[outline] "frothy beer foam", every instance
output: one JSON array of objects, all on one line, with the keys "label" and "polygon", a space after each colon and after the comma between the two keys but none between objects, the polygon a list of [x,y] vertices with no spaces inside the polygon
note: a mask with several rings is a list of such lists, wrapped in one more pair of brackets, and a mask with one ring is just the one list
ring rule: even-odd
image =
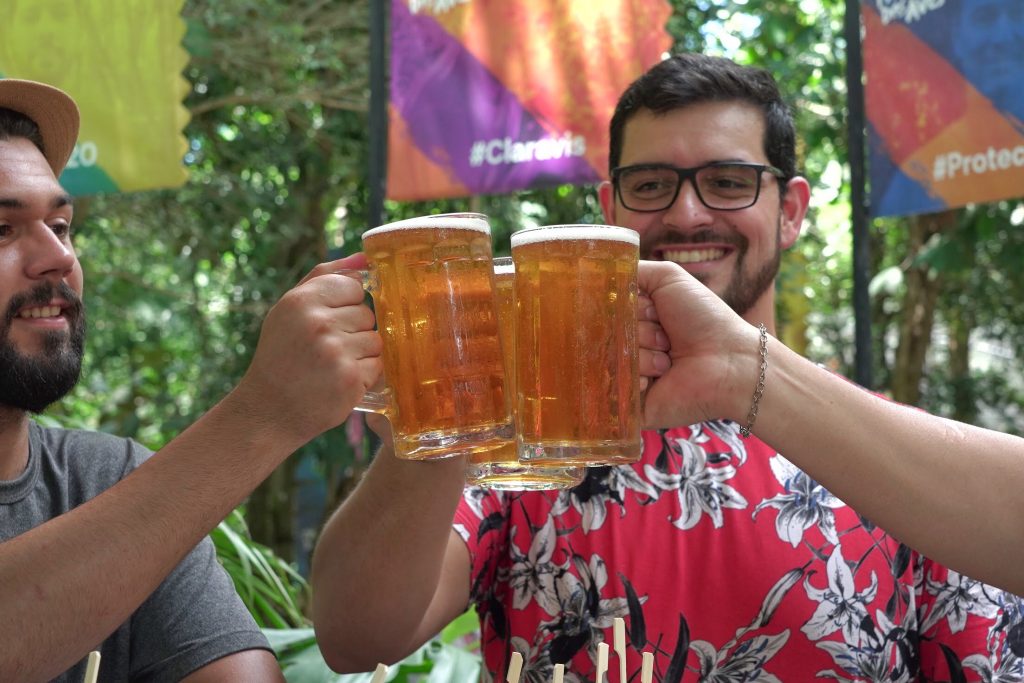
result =
[{"label": "frothy beer foam", "polygon": [[511,244],[513,248],[523,245],[556,240],[605,240],[625,242],[639,247],[639,234],[635,231],[624,227],[603,225],[565,225],[563,226],[546,226],[535,228],[527,228],[511,235]]},{"label": "frothy beer foam", "polygon": [[486,234],[490,232],[488,223],[484,215],[460,214],[439,214],[437,215],[423,216],[395,222],[371,229],[363,233],[362,237],[365,238],[397,230],[436,228],[472,230]]},{"label": "frothy beer foam", "polygon": [[493,260],[493,266],[495,275],[514,275],[515,271],[515,267],[514,263],[510,257],[498,257]]}]

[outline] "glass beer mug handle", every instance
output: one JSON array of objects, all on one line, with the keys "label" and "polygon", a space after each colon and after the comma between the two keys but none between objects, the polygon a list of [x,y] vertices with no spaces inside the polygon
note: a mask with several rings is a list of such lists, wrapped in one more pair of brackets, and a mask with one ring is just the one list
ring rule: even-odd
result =
[{"label": "glass beer mug handle", "polygon": [[[391,401],[391,390],[384,382],[382,378],[375,386],[365,392],[363,397],[355,407],[356,411],[377,413],[387,415],[390,409]],[[372,294],[374,277],[370,271],[357,269],[341,269],[333,272],[355,279],[360,282],[367,293]]]},{"label": "glass beer mug handle", "polygon": [[370,274],[368,270],[352,269],[340,269],[332,272],[358,280],[362,285],[365,291],[370,292]]},{"label": "glass beer mug handle", "polygon": [[365,392],[362,398],[353,409],[362,412],[369,412],[382,414],[386,416],[390,413],[391,399],[391,389],[383,383],[383,379],[373,387]]}]

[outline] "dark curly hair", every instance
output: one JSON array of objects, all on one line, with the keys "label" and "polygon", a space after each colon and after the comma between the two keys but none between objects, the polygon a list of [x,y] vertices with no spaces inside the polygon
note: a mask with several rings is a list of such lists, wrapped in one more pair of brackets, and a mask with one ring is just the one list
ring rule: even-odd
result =
[{"label": "dark curly hair", "polygon": [[[617,167],[621,160],[624,127],[629,118],[641,110],[648,110],[657,115],[699,103],[737,101],[749,103],[762,110],[765,122],[764,149],[770,164],[780,169],[787,180],[797,175],[795,127],[790,109],[783,100],[774,78],[763,69],[740,65],[728,59],[691,53],[676,54],[654,66],[632,83],[620,97],[610,124],[609,169]],[[784,191],[785,183],[780,181],[779,186]]]}]

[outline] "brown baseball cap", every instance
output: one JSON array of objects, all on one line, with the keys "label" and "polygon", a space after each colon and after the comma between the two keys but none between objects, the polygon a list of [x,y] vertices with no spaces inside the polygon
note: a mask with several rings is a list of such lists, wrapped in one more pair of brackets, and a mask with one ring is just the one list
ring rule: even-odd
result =
[{"label": "brown baseball cap", "polygon": [[39,128],[43,143],[43,153],[55,176],[59,176],[71,155],[78,137],[80,116],[78,108],[73,99],[60,89],[36,81],[2,78],[0,82],[0,106],[23,114],[34,121]]}]

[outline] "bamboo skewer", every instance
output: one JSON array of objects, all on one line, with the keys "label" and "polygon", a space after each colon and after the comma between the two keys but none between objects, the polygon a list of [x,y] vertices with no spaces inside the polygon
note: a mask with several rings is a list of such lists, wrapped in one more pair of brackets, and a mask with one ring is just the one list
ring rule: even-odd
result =
[{"label": "bamboo skewer", "polygon": [[642,655],[642,665],[640,683],[652,683],[654,658],[653,652],[644,652]]},{"label": "bamboo skewer", "polygon": [[598,651],[597,672],[595,680],[595,683],[604,683],[604,677],[607,671],[609,654],[609,645],[603,642],[598,644]]},{"label": "bamboo skewer", "polygon": [[619,683],[626,683],[627,677],[625,634],[625,627],[623,618],[615,618],[613,622],[613,641],[614,647],[619,663]]},{"label": "bamboo skewer", "polygon": [[384,683],[385,678],[389,671],[389,667],[382,663],[378,664],[374,673],[371,678],[370,683]]},{"label": "bamboo skewer", "polygon": [[519,681],[523,663],[523,656],[518,652],[512,652],[506,679],[508,683],[518,683]]},{"label": "bamboo skewer", "polygon": [[89,653],[85,675],[84,679],[84,683],[95,683],[97,680],[98,672],[101,656],[99,651],[93,651]]}]

